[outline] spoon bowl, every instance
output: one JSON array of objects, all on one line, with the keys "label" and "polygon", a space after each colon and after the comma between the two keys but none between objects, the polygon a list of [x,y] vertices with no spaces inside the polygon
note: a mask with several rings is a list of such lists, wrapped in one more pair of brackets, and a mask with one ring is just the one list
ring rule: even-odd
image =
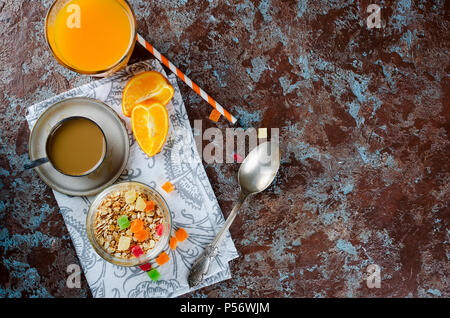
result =
[{"label": "spoon bowl", "polygon": [[280,162],[280,154],[278,144],[268,142],[264,142],[250,152],[248,156],[244,160],[241,165],[238,174],[238,181],[241,187],[241,191],[247,194],[252,194],[260,192],[266,189],[272,182],[279,168]]}]

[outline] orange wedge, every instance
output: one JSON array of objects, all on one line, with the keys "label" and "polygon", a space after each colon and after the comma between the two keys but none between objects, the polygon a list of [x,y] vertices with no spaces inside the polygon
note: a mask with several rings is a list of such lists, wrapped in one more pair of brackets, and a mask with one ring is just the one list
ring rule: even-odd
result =
[{"label": "orange wedge", "polygon": [[153,100],[145,100],[134,107],[132,111],[131,118],[132,129],[134,136],[140,147],[149,157],[151,157],[160,152],[161,149],[165,142],[168,133],[169,123],[168,113],[165,107],[160,103]]},{"label": "orange wedge", "polygon": [[174,89],[167,79],[160,73],[155,71],[147,71],[139,74],[130,79],[124,89],[122,99],[122,108],[124,116],[130,117],[135,106],[145,100],[151,99],[158,102],[164,106],[170,101],[174,94]]}]

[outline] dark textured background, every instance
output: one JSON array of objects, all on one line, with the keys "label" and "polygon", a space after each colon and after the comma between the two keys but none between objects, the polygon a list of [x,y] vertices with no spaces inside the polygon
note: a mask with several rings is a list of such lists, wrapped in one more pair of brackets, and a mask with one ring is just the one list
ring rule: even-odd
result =
[{"label": "dark textured background", "polygon": [[[449,297],[450,250],[449,211],[449,20],[448,1],[348,1],[314,0],[165,1],[131,1],[138,19],[138,31],[176,65],[240,119],[242,126],[281,128],[282,165],[277,179],[267,191],[252,198],[244,207],[230,231],[241,257],[231,263],[232,279],[195,292],[192,296],[371,297]],[[0,115],[1,119],[0,186],[0,297],[80,297],[91,296],[84,277],[81,289],[69,289],[65,286],[67,265],[79,262],[51,191],[33,171],[21,171],[27,157],[28,128],[24,118],[27,106],[93,80],[69,71],[58,65],[46,47],[43,32],[45,14],[52,1],[0,1]],[[237,164],[204,164],[223,212],[226,216],[238,194],[236,183]],[[191,121],[204,118],[203,128],[214,126],[207,118],[211,108],[179,81]],[[368,264],[378,264],[381,268],[381,289],[369,289],[364,279]],[[382,28],[368,30],[366,7],[373,2],[381,6]],[[137,48],[132,61],[149,58],[143,48]],[[225,129],[229,124],[222,118],[218,126]]]}]

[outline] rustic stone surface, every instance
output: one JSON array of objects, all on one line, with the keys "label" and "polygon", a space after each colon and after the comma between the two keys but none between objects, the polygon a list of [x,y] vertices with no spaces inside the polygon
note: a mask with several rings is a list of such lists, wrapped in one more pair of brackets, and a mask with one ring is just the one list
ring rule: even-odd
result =
[{"label": "rustic stone surface", "polygon": [[[449,139],[449,68],[448,9],[443,1],[381,1],[382,28],[368,30],[366,23],[368,1],[249,0],[227,1],[165,1],[131,1],[138,19],[138,30],[158,49],[240,119],[240,126],[280,128],[282,164],[278,177],[270,188],[247,203],[231,228],[231,233],[241,257],[231,264],[233,279],[200,290],[189,296],[232,297],[287,297],[379,297],[449,297]],[[67,264],[78,263],[73,246],[50,189],[31,171],[21,171],[27,157],[28,128],[24,118],[26,107],[93,79],[72,73],[56,63],[46,46],[43,31],[45,15],[51,0],[35,1],[0,1],[0,116],[2,124],[0,162],[0,297],[83,297],[91,295],[84,277],[81,289],[68,289],[65,284]],[[238,193],[236,182],[237,164],[204,164],[222,209],[227,216]],[[190,121],[203,118],[203,128],[216,125],[207,119],[211,108],[180,81]],[[364,279],[368,264],[378,264],[381,268],[381,289],[369,289]],[[150,57],[138,46],[132,61]],[[222,118],[217,126],[224,129],[230,125]]]}]

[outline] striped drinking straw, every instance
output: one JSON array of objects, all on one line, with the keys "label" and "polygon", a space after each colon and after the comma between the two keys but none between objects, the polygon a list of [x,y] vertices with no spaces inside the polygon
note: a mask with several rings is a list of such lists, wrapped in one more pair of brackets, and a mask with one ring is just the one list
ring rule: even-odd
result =
[{"label": "striped drinking straw", "polygon": [[203,90],[188,77],[175,66],[164,56],[151,45],[141,36],[137,33],[137,41],[151,53],[161,62],[180,78],[180,79],[190,87],[216,110],[228,120],[233,124],[238,120],[226,110],[208,94]]}]

